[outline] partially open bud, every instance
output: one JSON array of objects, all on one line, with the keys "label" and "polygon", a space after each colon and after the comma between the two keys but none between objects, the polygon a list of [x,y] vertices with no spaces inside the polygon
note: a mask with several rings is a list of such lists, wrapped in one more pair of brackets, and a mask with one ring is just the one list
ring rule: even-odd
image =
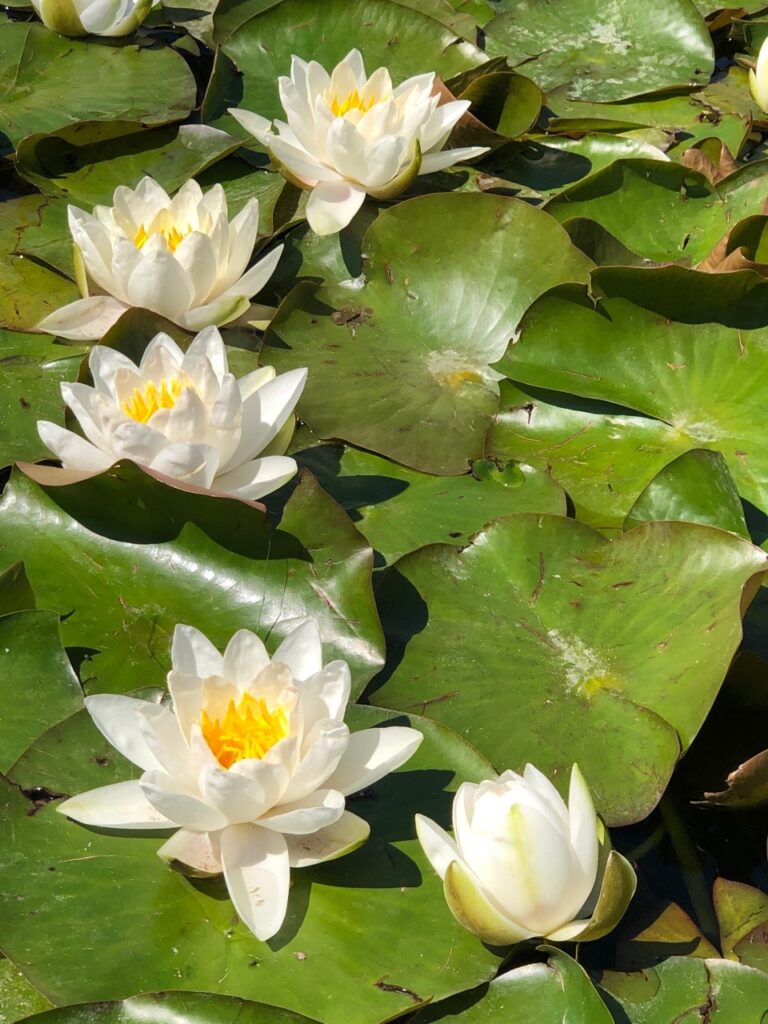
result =
[{"label": "partially open bud", "polygon": [[152,6],[153,0],[31,0],[34,8],[46,27],[63,36],[78,37],[90,34],[107,37],[116,37],[131,34],[145,20]]}]

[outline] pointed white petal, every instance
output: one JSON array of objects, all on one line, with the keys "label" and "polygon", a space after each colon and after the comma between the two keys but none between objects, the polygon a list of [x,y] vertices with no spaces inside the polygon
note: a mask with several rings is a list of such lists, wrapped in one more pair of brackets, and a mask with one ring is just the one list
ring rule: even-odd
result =
[{"label": "pointed white petal", "polygon": [[172,642],[172,664],[175,671],[202,679],[212,676],[218,676],[222,674],[223,659],[221,654],[205,635],[194,627],[187,625],[176,625]]},{"label": "pointed white petal", "polygon": [[462,148],[435,152],[423,155],[419,173],[420,175],[432,173],[442,170],[457,163],[475,158],[488,151],[488,147],[466,147]]},{"label": "pointed white petal", "polygon": [[284,920],[288,902],[290,866],[286,842],[281,834],[249,824],[226,827],[221,837],[221,858],[227,887],[236,911],[247,927],[261,940],[269,939],[278,932]]},{"label": "pointed white petal", "polygon": [[444,879],[447,868],[452,861],[460,859],[460,855],[455,840],[435,822],[418,813],[415,817],[416,832],[420,843],[430,863],[440,878]]},{"label": "pointed white petal", "polygon": [[220,839],[218,833],[201,832],[179,829],[157,852],[159,857],[168,863],[176,860],[202,875],[217,875],[223,871],[220,856]]},{"label": "pointed white petal", "polygon": [[365,190],[345,181],[322,181],[311,190],[306,210],[307,219],[313,231],[319,235],[326,235],[338,232],[349,224],[362,205],[366,195]]},{"label": "pointed white petal", "polygon": [[291,866],[298,868],[306,867],[333,860],[352,852],[361,846],[369,837],[370,827],[366,821],[349,811],[345,811],[337,822],[310,835],[286,836]]},{"label": "pointed white petal", "polygon": [[294,459],[286,456],[265,456],[265,457],[244,463],[238,467],[216,477],[213,484],[214,489],[223,493],[251,500],[256,500],[273,492],[282,486],[296,474],[298,467]]},{"label": "pointed white petal", "polygon": [[273,661],[285,664],[290,670],[294,679],[299,681],[307,679],[322,669],[322,645],[318,629],[314,621],[307,619],[293,629],[285,638],[278,647],[273,656]]},{"label": "pointed white petal", "polygon": [[301,395],[306,382],[307,372],[306,368],[298,368],[279,375],[265,383],[245,399],[242,408],[241,438],[233,454],[226,465],[222,466],[222,471],[226,472],[257,456],[274,438],[292,413]]},{"label": "pointed white petal", "polygon": [[95,725],[111,745],[130,761],[146,771],[161,768],[161,764],[148,745],[141,729],[140,715],[147,706],[153,707],[170,715],[168,709],[161,709],[144,701],[117,694],[97,694],[85,698],[85,705]]},{"label": "pointed white petal", "polygon": [[382,728],[374,728],[351,734],[349,745],[337,769],[327,781],[328,786],[338,790],[346,796],[372,785],[387,774],[404,764],[417,750],[423,739],[423,734],[412,728],[397,726]]},{"label": "pointed white petal", "polygon": [[42,441],[61,462],[64,467],[98,473],[107,469],[116,461],[116,457],[100,450],[80,436],[48,421],[37,421],[38,433]]},{"label": "pointed white petal", "polygon": [[344,810],[344,797],[333,789],[318,789],[301,799],[290,803],[282,803],[260,819],[260,825],[282,833],[300,835],[313,833],[338,821]]},{"label": "pointed white petal", "polygon": [[106,786],[83,793],[69,799],[56,807],[59,812],[83,824],[97,827],[132,830],[168,829],[175,827],[172,822],[147,801],[137,779]]},{"label": "pointed white petal", "polygon": [[241,629],[234,634],[228,644],[223,657],[222,675],[227,679],[244,687],[251,683],[270,661],[264,644],[257,635],[246,629]]},{"label": "pointed white petal", "polygon": [[77,300],[57,310],[42,320],[37,326],[37,330],[71,340],[99,340],[106,334],[128,307],[111,296],[95,296]]},{"label": "pointed white petal", "polygon": [[161,771],[144,772],[139,784],[142,791],[147,799],[158,811],[175,824],[197,831],[216,831],[226,826],[228,822],[224,815],[188,792],[180,785],[179,780]]},{"label": "pointed white petal", "polygon": [[286,802],[299,800],[307,796],[325,782],[335,770],[348,745],[349,739],[349,728],[342,722],[326,720],[316,722],[309,733],[305,738],[303,746],[304,753],[298,766],[293,773],[282,798]]}]

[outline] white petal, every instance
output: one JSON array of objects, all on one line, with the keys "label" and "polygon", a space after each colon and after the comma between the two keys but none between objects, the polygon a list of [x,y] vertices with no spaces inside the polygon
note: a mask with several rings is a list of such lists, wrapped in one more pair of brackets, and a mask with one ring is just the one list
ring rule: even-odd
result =
[{"label": "white petal", "polygon": [[294,459],[284,456],[266,456],[246,463],[216,477],[213,485],[216,490],[226,494],[252,500],[256,500],[277,490],[297,473],[298,467]]},{"label": "white petal", "polygon": [[222,675],[227,679],[244,687],[250,684],[255,678],[270,661],[264,644],[257,635],[246,629],[241,629],[230,639],[223,657]]},{"label": "white petal", "polygon": [[56,807],[59,812],[83,824],[97,827],[135,830],[166,829],[173,828],[174,824],[148,802],[137,779],[106,786],[83,793],[69,799]]},{"label": "white petal", "polygon": [[422,126],[420,133],[420,141],[423,154],[441,148],[455,125],[471,105],[469,101],[453,101],[436,106],[426,124]]},{"label": "white petal", "polygon": [[[172,669],[167,675],[167,686],[173,702],[173,706],[180,730],[185,739],[189,742],[193,723],[199,721],[202,699],[202,679],[195,673],[188,674]],[[176,626],[177,630],[184,627]]]},{"label": "white petal", "polygon": [[291,631],[279,645],[273,656],[273,661],[283,663],[289,668],[294,679],[300,681],[305,680],[322,669],[322,645],[318,629],[314,621],[307,619]]},{"label": "white petal", "polygon": [[220,856],[220,842],[218,833],[201,832],[179,829],[157,852],[159,857],[167,862],[177,861],[191,868],[198,873],[206,875],[217,875],[223,871]]},{"label": "white petal", "polygon": [[272,122],[258,114],[246,110],[235,108],[228,108],[228,113],[248,132],[264,145],[268,145],[270,137],[272,133]]},{"label": "white petal", "polygon": [[218,283],[218,291],[226,291],[244,272],[252,255],[258,233],[259,215],[259,206],[258,199],[251,198],[230,224],[229,235],[229,249],[226,269],[222,268],[223,272]]},{"label": "white petal", "polygon": [[[85,705],[95,725],[111,745],[130,761],[146,771],[158,769],[162,767],[154,753],[150,750],[141,728],[140,715],[147,706],[148,702],[116,694],[97,694],[85,698]],[[162,709],[170,716],[168,709]]]},{"label": "white petal", "polygon": [[333,860],[350,853],[361,846],[367,839],[370,833],[370,827],[366,821],[349,811],[345,811],[337,822],[310,835],[294,836],[287,836],[287,841],[291,867],[303,868]]},{"label": "white petal", "polygon": [[106,334],[128,307],[111,296],[94,296],[77,300],[57,310],[42,320],[37,326],[37,330],[71,340],[99,340]]},{"label": "white petal", "polygon": [[214,479],[218,463],[218,453],[212,446],[204,444],[194,444],[184,442],[169,445],[149,462],[149,468],[160,474],[207,489],[209,489]]},{"label": "white petal", "polygon": [[221,298],[237,296],[252,297],[262,290],[272,276],[280,260],[284,247],[283,245],[278,245],[259,261],[222,293]]},{"label": "white petal", "polygon": [[78,469],[96,473],[102,472],[110,467],[116,460],[115,456],[101,451],[80,436],[49,421],[38,421],[37,427],[40,438],[56,457],[60,459],[64,467]]},{"label": "white petal", "polygon": [[304,753],[298,766],[293,773],[282,798],[286,802],[300,800],[325,783],[336,768],[348,745],[349,739],[349,728],[342,722],[327,720],[316,722],[304,740]]},{"label": "white petal", "polygon": [[92,348],[89,358],[89,368],[96,388],[100,393],[115,396],[114,385],[115,375],[121,370],[138,374],[138,367],[128,358],[116,350],[104,345],[97,345]]},{"label": "white petal", "polygon": [[365,190],[345,181],[321,182],[312,189],[306,208],[306,215],[311,228],[317,235],[326,235],[338,232],[349,224],[362,205],[366,195]]},{"label": "white petal", "polygon": [[220,385],[228,371],[228,361],[223,340],[217,327],[213,325],[204,329],[194,338],[182,360],[182,370],[188,371],[187,367],[193,360],[206,359],[210,364]]},{"label": "white petal", "polygon": [[312,675],[299,687],[305,714],[305,724],[310,724],[308,710],[310,702],[314,705],[314,719],[325,718],[343,720],[351,689],[351,677],[349,667],[345,662],[338,660],[328,664],[319,672]]},{"label": "white petal", "polygon": [[187,625],[177,625],[174,631],[171,656],[174,670],[189,676],[196,676],[201,679],[222,674],[223,662],[222,655],[205,635],[194,627]]},{"label": "white petal", "polygon": [[284,920],[288,902],[290,866],[286,842],[281,834],[249,824],[226,827],[221,838],[221,856],[227,888],[237,913],[254,935],[261,940],[269,939],[278,932]]},{"label": "white petal", "polygon": [[273,136],[268,141],[269,150],[280,163],[284,164],[288,171],[301,180],[308,182],[336,183],[343,180],[337,171],[326,166],[313,156],[301,148],[288,142],[283,137]]},{"label": "white petal", "polygon": [[281,795],[288,780],[288,773],[282,765],[276,765],[253,759],[237,763],[232,769],[225,769],[217,765],[203,770],[200,775],[199,784],[202,798],[222,814],[229,824],[237,824],[255,820],[270,810]]},{"label": "white petal", "polygon": [[205,303],[217,281],[219,270],[211,237],[199,231],[193,231],[182,240],[174,254],[174,258],[184,269],[192,286],[191,304],[197,306]]},{"label": "white petal", "polygon": [[226,472],[257,456],[274,438],[292,413],[302,393],[307,377],[307,369],[299,368],[279,375],[265,383],[244,400],[242,410],[241,438],[235,451],[221,471]]},{"label": "white petal", "polygon": [[597,826],[597,819],[590,791],[578,766],[574,765],[571,773],[568,808],[570,821],[570,836],[573,849],[586,878],[594,882],[597,873],[599,853],[599,844]]},{"label": "white petal", "polygon": [[337,770],[327,781],[328,786],[338,790],[346,796],[372,785],[387,774],[404,764],[417,750],[423,739],[423,734],[413,728],[399,726],[362,730],[351,735],[348,748]]},{"label": "white petal", "polygon": [[444,879],[448,865],[454,860],[461,859],[455,840],[435,822],[418,813],[415,817],[416,832],[420,843],[428,860],[440,878]]},{"label": "white petal", "polygon": [[510,945],[524,940],[537,932],[532,932],[503,912],[494,902],[490,893],[462,860],[454,860],[447,866],[444,883],[446,900],[451,911],[462,926],[486,942],[496,945]]},{"label": "white petal", "polygon": [[472,159],[479,156],[488,151],[488,147],[467,147],[463,148],[434,152],[426,154],[422,158],[419,174],[427,174],[436,172],[460,162]]},{"label": "white petal", "polygon": [[190,308],[193,297],[193,288],[188,275],[179,263],[167,252],[145,252],[128,279],[126,290],[127,296],[133,305],[154,311],[175,321]]},{"label": "white petal", "polygon": [[318,789],[301,799],[290,803],[283,803],[260,819],[260,825],[286,834],[304,835],[313,833],[338,821],[344,810],[344,797],[333,789]]},{"label": "white petal", "polygon": [[186,791],[177,779],[161,771],[144,772],[139,784],[142,791],[149,802],[168,819],[175,824],[197,831],[215,831],[227,826],[227,819],[218,811]]}]

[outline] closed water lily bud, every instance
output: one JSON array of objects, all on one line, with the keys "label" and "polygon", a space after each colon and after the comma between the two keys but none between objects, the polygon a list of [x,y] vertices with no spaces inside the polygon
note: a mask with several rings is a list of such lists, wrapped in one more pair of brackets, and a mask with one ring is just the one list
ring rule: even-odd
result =
[{"label": "closed water lily bud", "polygon": [[222,874],[235,908],[247,927],[261,940],[278,933],[287,910],[291,870],[333,860],[359,847],[368,838],[369,824],[345,808],[345,797],[369,786],[407,761],[420,745],[423,735],[411,727],[374,728],[351,733],[344,721],[350,690],[350,669],[341,659],[323,665],[321,639],[312,620],[297,621],[271,658],[259,637],[244,628],[233,636],[222,655],[204,635],[190,626],[176,626],[168,684],[174,709],[121,695],[101,694],[85,698],[87,710],[106,739],[144,772],[140,778],[102,787],[65,800],[57,809],[72,819],[96,827],[138,831],[179,829],[157,852],[164,861],[183,863],[192,874]]},{"label": "closed water lily bud", "polygon": [[388,200],[404,191],[418,174],[432,173],[486,152],[486,146],[442,150],[451,130],[470,105],[468,101],[454,101],[439,105],[439,97],[433,94],[434,74],[419,74],[394,87],[388,70],[382,66],[367,78],[361,53],[354,48],[329,74],[319,63],[293,57],[290,77],[279,78],[279,90],[287,122],[271,122],[257,114],[235,108],[229,111],[247,131],[267,147],[273,160],[293,183],[312,192],[306,207],[309,224],[317,234],[333,234],[349,224],[367,195]]},{"label": "closed water lily bud", "polygon": [[[191,332],[231,322],[250,309],[250,298],[264,287],[278,264],[283,246],[277,247],[247,270],[258,232],[259,204],[253,197],[231,221],[228,217],[227,198],[220,183],[204,194],[195,180],[187,181],[172,199],[156,181],[145,176],[134,190],[121,185],[114,191],[113,206],[96,206],[91,214],[72,205],[68,209],[69,228],[76,246],[76,262],[83,262],[78,281],[86,296],[55,311],[37,325],[38,330],[75,340],[99,340],[129,307],[147,308]],[[98,294],[87,294],[86,277],[95,287]],[[214,131],[200,125],[198,134]]]},{"label": "closed water lily bud", "polygon": [[432,865],[443,880],[446,899],[454,916],[465,928],[492,945],[508,945],[538,936],[554,941],[585,941],[603,936],[618,923],[635,891],[635,874],[628,862],[608,846],[607,834],[595,812],[589,790],[576,764],[572,768],[568,806],[548,779],[530,764],[522,776],[508,770],[496,780],[460,786],[453,803],[454,839],[432,821],[418,814],[416,821],[418,838]]},{"label": "closed water lily bud", "polygon": [[77,419],[85,437],[47,421],[38,421],[39,436],[67,470],[81,471],[82,477],[102,472],[121,459],[129,459],[161,475],[195,487],[250,500],[267,495],[292,478],[298,469],[295,460],[283,454],[291,438],[282,428],[288,425],[307,378],[303,367],[277,376],[273,367],[262,367],[238,379],[229,371],[226,350],[217,327],[202,330],[184,353],[170,336],[160,333],[150,342],[139,365],[109,347],[97,345],[90,351],[89,366],[95,384],[62,383],[62,397]]},{"label": "closed water lily bud", "polygon": [[764,112],[768,113],[768,38],[765,39],[760,49],[754,70],[750,69],[749,74],[750,90],[755,101]]},{"label": "closed water lily bud", "polygon": [[135,31],[147,16],[153,4],[153,0],[32,0],[32,4],[45,26],[63,36],[78,37],[90,34],[107,37],[125,36]]}]

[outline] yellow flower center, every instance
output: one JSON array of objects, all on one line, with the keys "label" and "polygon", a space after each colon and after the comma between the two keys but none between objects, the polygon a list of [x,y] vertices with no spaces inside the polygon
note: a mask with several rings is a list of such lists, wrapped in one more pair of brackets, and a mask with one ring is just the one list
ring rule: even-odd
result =
[{"label": "yellow flower center", "polygon": [[153,415],[161,409],[168,409],[173,408],[182,392],[187,388],[178,378],[165,379],[161,380],[159,388],[150,380],[142,389],[135,388],[129,400],[121,403],[122,410],[131,418],[141,423],[147,423]]},{"label": "yellow flower center", "polygon": [[378,99],[374,95],[363,102],[356,88],[352,93],[342,100],[335,95],[331,103],[331,110],[334,115],[341,118],[351,110],[358,110],[362,113],[366,112],[374,106]]},{"label": "yellow flower center", "polygon": [[148,232],[143,224],[141,224],[134,238],[134,243],[140,250],[152,235],[160,234],[165,238],[170,252],[173,254],[185,237],[189,235],[193,229],[188,225],[181,230],[174,224],[160,228],[153,228]]},{"label": "yellow flower center", "polygon": [[276,744],[288,734],[288,720],[284,709],[280,704],[273,712],[268,708],[263,698],[256,699],[248,693],[244,693],[237,705],[231,699],[223,718],[211,719],[204,709],[201,714],[200,724],[203,737],[220,764],[227,769],[242,759],[253,758],[261,759]]}]

